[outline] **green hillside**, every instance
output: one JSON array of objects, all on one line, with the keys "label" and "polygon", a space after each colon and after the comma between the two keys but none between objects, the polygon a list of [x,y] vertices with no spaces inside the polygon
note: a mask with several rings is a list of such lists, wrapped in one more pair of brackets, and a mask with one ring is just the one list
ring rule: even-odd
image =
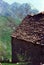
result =
[{"label": "green hillside", "polygon": [[0,60],[5,58],[10,60],[12,56],[10,55],[12,55],[11,50],[11,35],[13,31],[14,29],[15,31],[15,27],[16,27],[20,24],[20,20],[18,19],[14,19],[10,17],[8,17],[0,16]]}]

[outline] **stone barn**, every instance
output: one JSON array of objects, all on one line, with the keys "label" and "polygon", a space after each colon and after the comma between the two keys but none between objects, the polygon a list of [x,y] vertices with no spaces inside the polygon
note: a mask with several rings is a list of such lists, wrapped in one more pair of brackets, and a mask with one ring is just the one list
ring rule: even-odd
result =
[{"label": "stone barn", "polygon": [[20,62],[31,62],[32,64],[33,65],[40,65],[40,63],[44,63],[44,13],[38,13],[40,14],[32,15],[34,16],[28,15],[24,18],[22,22],[14,32],[13,31],[12,38],[12,61],[13,63]]}]

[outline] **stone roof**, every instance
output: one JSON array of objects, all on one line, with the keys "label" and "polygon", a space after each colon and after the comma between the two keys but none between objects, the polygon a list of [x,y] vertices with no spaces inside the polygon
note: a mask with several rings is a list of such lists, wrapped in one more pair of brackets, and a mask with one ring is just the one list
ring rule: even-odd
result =
[{"label": "stone roof", "polygon": [[28,15],[24,18],[22,22],[15,31],[12,35],[12,37],[16,37],[15,38],[23,40],[34,43],[37,42],[37,44],[40,44],[36,41],[44,42],[44,13],[38,13],[40,14],[32,15],[34,16]]}]

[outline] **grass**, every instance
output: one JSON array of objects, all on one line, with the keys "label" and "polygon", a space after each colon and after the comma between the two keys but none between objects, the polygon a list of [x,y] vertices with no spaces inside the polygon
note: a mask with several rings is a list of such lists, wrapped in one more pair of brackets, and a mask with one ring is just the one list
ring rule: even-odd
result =
[{"label": "grass", "polygon": [[[8,17],[0,16],[0,52],[1,54],[0,54],[0,57],[3,57],[3,58],[5,57],[5,58],[11,59],[12,56],[12,51],[11,51],[12,48],[11,48],[11,35],[13,31],[11,26],[11,24],[12,26],[14,25],[15,26],[16,25],[16,26],[19,25],[20,21],[18,19],[14,19],[10,17],[7,18]],[[15,24],[15,25],[14,25]]]},{"label": "grass", "polygon": [[17,65],[19,64],[14,64],[6,63],[2,63],[2,65]]},{"label": "grass", "polygon": [[17,65],[19,64],[14,64],[6,63],[2,63],[2,65]]},{"label": "grass", "polygon": [[26,62],[24,63],[25,62],[22,62],[18,63],[2,63],[2,65],[29,65],[31,64]]}]

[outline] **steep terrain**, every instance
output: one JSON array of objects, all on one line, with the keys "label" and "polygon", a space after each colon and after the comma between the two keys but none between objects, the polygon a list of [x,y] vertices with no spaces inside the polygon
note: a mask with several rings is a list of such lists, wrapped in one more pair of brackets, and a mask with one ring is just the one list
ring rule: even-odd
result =
[{"label": "steep terrain", "polygon": [[[0,0],[0,15],[6,16],[10,16],[14,18],[16,18],[23,19],[26,15],[31,14],[37,14],[38,12],[38,10],[34,8],[32,9],[31,5],[27,3],[19,4],[21,3],[16,3],[16,2],[12,4],[11,5],[7,3],[2,0]],[[3,12],[3,13],[2,14],[2,12]]]},{"label": "steep terrain", "polygon": [[15,29],[20,23],[19,19],[14,19],[10,17],[0,16],[0,59],[3,58],[4,59],[5,58],[9,58],[7,59],[11,58],[11,35],[13,31],[14,29],[15,31]]}]

